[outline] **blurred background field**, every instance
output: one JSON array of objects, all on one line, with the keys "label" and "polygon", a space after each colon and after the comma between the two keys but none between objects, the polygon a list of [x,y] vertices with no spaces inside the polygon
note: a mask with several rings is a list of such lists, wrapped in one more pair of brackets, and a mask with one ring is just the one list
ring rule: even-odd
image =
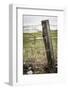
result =
[{"label": "blurred background field", "polygon": [[[23,33],[23,62],[28,65],[31,65],[29,64],[33,65],[34,68],[38,68],[39,69],[34,72],[36,73],[44,73],[44,72],[43,68],[47,65],[48,61],[46,56],[46,52],[43,40],[42,32],[40,31],[36,32],[28,33]],[[52,43],[54,54],[55,60],[57,57],[57,30],[50,30],[50,38],[51,36]]]}]

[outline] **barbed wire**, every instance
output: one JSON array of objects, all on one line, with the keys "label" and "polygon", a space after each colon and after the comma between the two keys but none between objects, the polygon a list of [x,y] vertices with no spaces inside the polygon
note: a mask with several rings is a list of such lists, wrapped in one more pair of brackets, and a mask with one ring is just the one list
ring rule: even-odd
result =
[{"label": "barbed wire", "polygon": [[[36,25],[23,25],[23,27],[32,27],[43,26],[40,24]],[[50,24],[50,26],[56,26],[58,25],[54,25]]]}]

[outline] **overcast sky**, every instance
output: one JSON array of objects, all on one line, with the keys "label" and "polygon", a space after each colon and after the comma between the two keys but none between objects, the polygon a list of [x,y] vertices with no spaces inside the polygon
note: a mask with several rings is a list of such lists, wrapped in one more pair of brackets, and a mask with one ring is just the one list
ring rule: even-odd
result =
[{"label": "overcast sky", "polygon": [[35,25],[40,25],[40,26],[36,26],[37,30],[39,28],[41,30],[41,21],[44,20],[49,20],[50,28],[50,29],[55,30],[57,29],[57,17],[55,16],[42,16],[38,15],[40,16],[35,15],[37,16],[33,15],[25,15],[23,16],[24,26],[26,26],[25,30],[26,29],[31,29],[33,28],[28,26]]}]

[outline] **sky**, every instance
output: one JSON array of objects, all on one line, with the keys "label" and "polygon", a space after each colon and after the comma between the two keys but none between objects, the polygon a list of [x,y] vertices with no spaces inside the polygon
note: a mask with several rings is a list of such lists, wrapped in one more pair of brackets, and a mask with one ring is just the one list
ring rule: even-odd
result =
[{"label": "sky", "polygon": [[49,20],[50,28],[52,30],[57,30],[57,17],[55,16],[48,16],[34,15],[24,15],[23,17],[24,27],[24,31],[27,32],[28,31],[29,32],[33,32],[38,30],[39,31],[43,30],[42,29],[41,21],[44,20]]}]

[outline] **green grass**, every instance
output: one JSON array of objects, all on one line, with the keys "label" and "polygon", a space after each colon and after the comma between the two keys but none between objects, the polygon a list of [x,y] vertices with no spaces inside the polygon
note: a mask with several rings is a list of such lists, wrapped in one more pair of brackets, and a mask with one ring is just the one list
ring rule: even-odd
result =
[{"label": "green grass", "polygon": [[[24,51],[23,52],[24,56],[23,57],[25,62],[30,60],[34,60],[33,59],[37,61],[39,60],[40,61],[44,60],[45,58],[46,60],[46,54],[43,40],[42,36],[42,32],[36,32],[34,33],[23,33],[23,45]],[[51,29],[50,34],[52,41],[53,48],[55,57],[57,57],[57,30],[52,30]],[[37,39],[38,37],[39,39]],[[40,37],[41,38],[39,38],[39,37]]]}]

